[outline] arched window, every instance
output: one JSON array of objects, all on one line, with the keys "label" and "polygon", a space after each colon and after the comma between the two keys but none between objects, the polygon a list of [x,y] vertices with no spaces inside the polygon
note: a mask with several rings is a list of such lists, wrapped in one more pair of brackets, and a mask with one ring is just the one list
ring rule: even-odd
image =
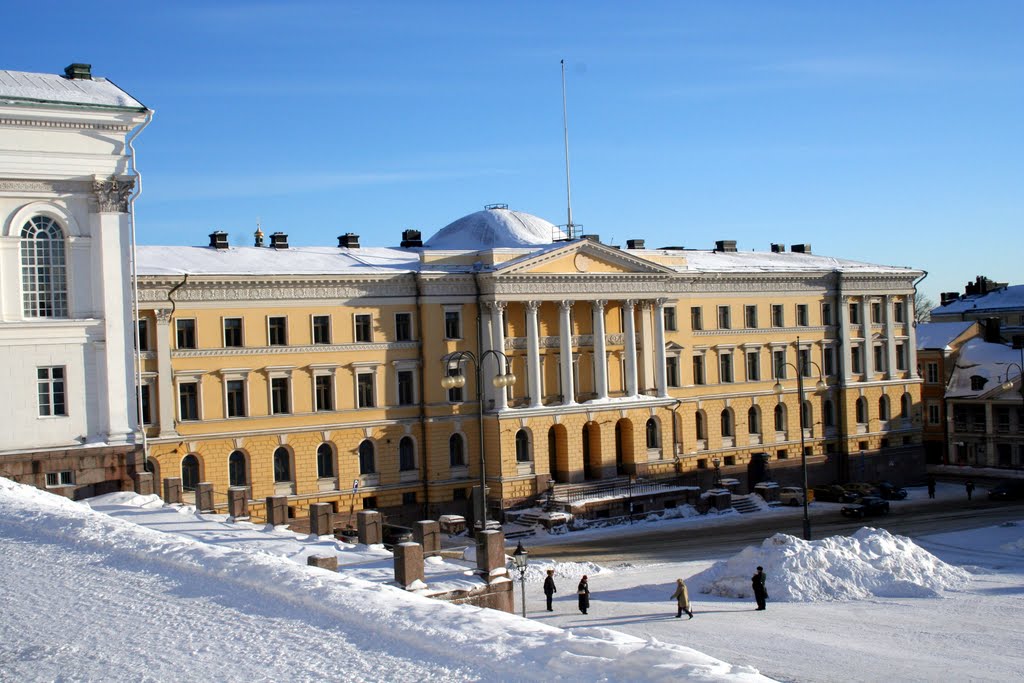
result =
[{"label": "arched window", "polygon": [[376,473],[375,458],[375,450],[372,441],[367,439],[360,443],[358,450],[360,474],[365,475]]},{"label": "arched window", "polygon": [[399,443],[399,467],[400,471],[411,471],[416,469],[416,463],[413,439],[407,436],[401,439]]},{"label": "arched window", "polygon": [[724,409],[721,414],[721,437],[733,437],[733,419],[731,409]]},{"label": "arched window", "polygon": [[516,458],[517,462],[527,462],[531,461],[530,452],[529,435],[525,429],[520,429],[515,436],[515,440]]},{"label": "arched window", "polygon": [[784,404],[779,403],[775,405],[774,414],[774,424],[776,432],[783,432],[787,431],[787,418]]},{"label": "arched window", "polygon": [[701,440],[706,439],[706,427],[703,413],[700,411],[695,412],[695,423],[696,439]]},{"label": "arched window", "polygon": [[806,400],[802,403],[801,412],[801,427],[804,429],[808,429],[812,428],[814,422],[813,417],[813,409],[810,401]]},{"label": "arched window", "polygon": [[246,459],[244,454],[240,451],[236,450],[229,455],[229,485],[235,487],[241,487],[248,485],[246,467]]},{"label": "arched window", "polygon": [[183,459],[181,465],[181,470],[182,486],[184,490],[190,491],[194,491],[200,479],[200,466],[198,458],[192,454],[188,454]]},{"label": "arched window", "polygon": [[648,449],[656,449],[660,448],[660,439],[657,421],[653,418],[649,418],[646,423],[646,444]]},{"label": "arched window", "polygon": [[879,399],[878,408],[879,419],[884,421],[890,419],[889,400],[888,396],[883,394]]},{"label": "arched window", "polygon": [[35,216],[26,223],[21,232],[21,266],[23,305],[24,317],[68,317],[65,245],[63,231],[55,221],[45,216]]},{"label": "arched window", "polygon": [[910,415],[912,400],[910,393],[904,393],[901,398],[901,418],[905,419],[909,419]]},{"label": "arched window", "polygon": [[466,466],[464,443],[462,435],[454,432],[449,439],[449,458],[451,467],[462,467]]},{"label": "arched window", "polygon": [[856,422],[859,424],[866,424],[868,420],[867,411],[867,401],[863,396],[857,399],[855,406],[856,410]]},{"label": "arched window", "polygon": [[823,404],[823,419],[825,427],[835,427],[835,414],[834,405],[831,400],[825,400]]},{"label": "arched window", "polygon": [[318,478],[333,478],[335,470],[334,463],[334,453],[331,444],[324,442],[317,449],[317,466]]},{"label": "arched window", "polygon": [[274,478],[275,482],[292,482],[292,477],[291,459],[288,449],[284,447],[279,447],[274,451],[273,458]]},{"label": "arched window", "polygon": [[752,406],[748,411],[748,434],[761,434],[760,417],[760,412],[757,406]]}]

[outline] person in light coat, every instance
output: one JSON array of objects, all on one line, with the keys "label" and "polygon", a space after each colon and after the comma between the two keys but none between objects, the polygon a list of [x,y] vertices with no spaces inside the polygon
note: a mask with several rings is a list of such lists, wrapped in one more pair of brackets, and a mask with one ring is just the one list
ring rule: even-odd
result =
[{"label": "person in light coat", "polygon": [[681,618],[681,615],[685,612],[691,620],[693,616],[691,609],[687,586],[681,577],[677,581],[676,589],[671,598],[677,600],[677,611],[676,618]]}]

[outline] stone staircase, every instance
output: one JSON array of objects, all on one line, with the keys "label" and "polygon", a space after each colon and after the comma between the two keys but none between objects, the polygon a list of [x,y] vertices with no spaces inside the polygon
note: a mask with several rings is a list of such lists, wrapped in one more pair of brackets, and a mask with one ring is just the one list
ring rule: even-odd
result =
[{"label": "stone staircase", "polygon": [[741,514],[744,514],[756,512],[760,510],[760,506],[751,500],[750,496],[745,496],[733,495],[731,498],[731,507]]},{"label": "stone staircase", "polygon": [[514,522],[503,525],[504,533],[506,539],[524,538],[524,537],[535,536],[537,527],[540,525],[540,520],[537,514],[532,512],[527,512],[518,516]]}]

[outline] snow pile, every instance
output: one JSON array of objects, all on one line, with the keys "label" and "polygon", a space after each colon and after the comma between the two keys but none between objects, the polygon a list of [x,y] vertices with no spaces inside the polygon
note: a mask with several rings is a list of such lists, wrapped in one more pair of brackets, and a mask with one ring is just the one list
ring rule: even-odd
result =
[{"label": "snow pile", "polygon": [[[573,582],[574,586],[582,576],[595,576],[601,574],[609,575],[613,571],[592,562],[560,562],[548,560],[529,561],[525,576],[527,583],[543,583],[549,569],[554,569],[556,581],[562,579]],[[518,572],[513,571],[517,583],[519,579]]]},{"label": "snow pile", "polygon": [[886,597],[890,598],[935,597],[944,589],[961,589],[970,578],[966,571],[945,563],[904,537],[893,535],[884,530],[864,527],[850,537],[839,536],[808,542],[786,534],[777,534],[765,540],[760,547],[750,546],[728,560],[718,563],[691,578],[692,585],[702,593],[735,598],[752,597],[751,578],[758,566],[764,567],[770,600],[786,602],[812,602]]}]

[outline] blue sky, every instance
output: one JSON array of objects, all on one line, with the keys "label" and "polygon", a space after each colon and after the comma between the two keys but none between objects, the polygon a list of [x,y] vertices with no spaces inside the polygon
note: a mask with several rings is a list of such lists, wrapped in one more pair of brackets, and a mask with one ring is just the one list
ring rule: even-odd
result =
[{"label": "blue sky", "polygon": [[418,228],[427,236],[461,216],[496,202],[561,223],[566,222],[560,60],[566,59],[574,221],[609,244],[643,237],[649,246],[711,247],[716,239],[736,239],[740,249],[766,250],[771,242],[812,243],[815,253],[926,269],[925,293],[958,290],[977,274],[1020,284],[1024,222],[1024,2],[971,2],[347,3],[343,2],[102,4],[14,3],[4,9],[7,26],[22,25],[34,40],[6,40],[0,50],[0,69],[59,73],[72,61],[85,61],[156,111],[156,118],[136,143],[146,190],[136,206],[140,243],[205,244],[212,229],[227,230],[233,243],[249,244],[258,217],[267,232],[285,231],[293,244],[336,244],[336,235],[355,231],[368,245],[396,245],[404,228]]}]

